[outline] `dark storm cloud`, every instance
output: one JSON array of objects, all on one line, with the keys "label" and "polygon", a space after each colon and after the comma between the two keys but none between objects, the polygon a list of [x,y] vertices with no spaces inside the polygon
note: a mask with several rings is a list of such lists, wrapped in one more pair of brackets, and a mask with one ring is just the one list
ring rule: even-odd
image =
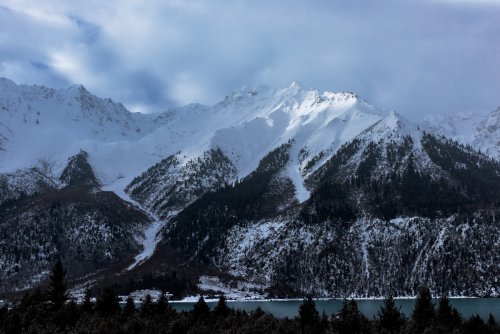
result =
[{"label": "dark storm cloud", "polygon": [[211,1],[193,0],[105,2],[96,1],[72,2],[53,0],[42,2],[15,0],[2,2],[5,10],[0,11],[0,74],[20,82],[59,85],[65,81],[83,84],[98,95],[109,96],[135,110],[161,110],[168,106],[192,102],[213,103],[223,98],[229,91],[244,85],[266,84],[277,87],[287,86],[293,80],[321,90],[353,91],[373,104],[398,111],[413,118],[436,112],[488,112],[500,104],[498,93],[500,86],[500,7],[498,1],[437,0],[431,1],[283,1]]}]

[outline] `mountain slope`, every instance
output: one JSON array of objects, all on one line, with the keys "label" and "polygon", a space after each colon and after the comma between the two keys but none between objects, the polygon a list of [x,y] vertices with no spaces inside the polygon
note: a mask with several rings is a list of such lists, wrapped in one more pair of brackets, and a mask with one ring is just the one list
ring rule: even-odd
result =
[{"label": "mountain slope", "polygon": [[31,167],[18,170],[8,173],[0,173],[0,204],[4,203],[5,201],[12,200],[28,195],[33,195],[36,193],[42,193],[59,188],[60,184],[59,180],[55,178],[52,172],[52,166],[49,162],[43,161],[38,161],[37,164]]},{"label": "mountain slope", "polygon": [[186,160],[179,154],[169,156],[153,166],[136,178],[127,186],[126,191],[131,197],[147,209],[161,217],[166,218],[173,212],[179,211],[184,208],[191,202],[204,194],[217,189],[234,180],[236,176],[236,170],[233,164],[223,153],[220,149],[212,149],[196,159]]},{"label": "mountain slope", "polygon": [[62,259],[68,272],[68,279],[74,279],[114,267],[124,267],[141,249],[138,238],[151,223],[151,219],[138,208],[124,201],[113,193],[100,191],[98,182],[88,161],[88,154],[83,150],[76,155],[70,158],[60,177],[60,181],[50,179],[51,170],[41,170],[34,168],[12,174],[1,175],[10,187],[18,185],[23,191],[30,190],[29,194],[24,192],[17,196],[17,188],[7,188],[9,197],[0,204],[0,277],[0,293],[10,292],[30,288],[36,284],[47,280],[50,268],[57,259]]},{"label": "mountain slope", "polygon": [[317,296],[342,298],[357,297],[376,297],[389,295],[406,296],[415,296],[420,286],[426,284],[436,295],[445,294],[456,296],[499,296],[498,279],[500,272],[498,265],[500,248],[498,214],[483,212],[468,216],[453,216],[435,219],[416,217],[407,217],[388,220],[369,218],[360,218],[348,224],[342,224],[328,220],[311,225],[304,225],[302,221],[285,216],[257,221],[252,224],[238,225],[229,230],[223,245],[219,247],[213,261],[220,271],[262,286],[270,295],[279,297],[300,296],[309,293]]},{"label": "mountain slope", "polygon": [[[311,173],[306,182],[312,196],[302,204],[292,201],[264,208],[262,203],[271,204],[272,200],[262,200],[262,193],[255,187],[262,183],[251,179],[275,153],[264,159],[254,173],[240,183],[204,196],[190,205],[173,219],[166,231],[160,247],[188,255],[185,265],[197,266],[201,262],[242,279],[262,285],[275,295],[300,295],[304,293],[326,296],[379,296],[384,294],[413,295],[421,284],[428,284],[436,292],[473,295],[496,295],[500,293],[495,287],[498,256],[486,250],[500,247],[499,226],[500,165],[487,157],[452,141],[425,133],[393,112],[337,150],[328,161]],[[280,146],[275,152],[281,152],[272,175],[280,175],[287,164],[293,141],[286,146]],[[458,255],[452,267],[447,261],[449,252]],[[274,187],[281,193],[293,193],[291,189]],[[271,178],[264,178],[263,189],[269,188]],[[445,265],[447,274],[440,272]]]},{"label": "mountain slope", "polygon": [[278,212],[295,203],[292,181],[282,173],[289,159],[289,152],[292,142],[289,143],[282,145],[263,158],[256,170],[236,184],[227,186],[205,195],[188,206],[171,221],[164,232],[162,244],[175,249],[180,252],[188,252],[204,262],[207,258],[220,243],[228,229],[239,222],[250,220]]},{"label": "mountain slope", "polygon": [[22,199],[1,207],[0,214],[0,244],[1,254],[0,259],[1,277],[0,291],[3,292],[30,287],[38,281],[46,281],[50,269],[56,259],[61,258],[68,272],[68,278],[73,279],[119,264],[125,265],[141,250],[136,238],[151,220],[140,211],[109,192],[86,192],[79,188],[65,188],[65,189]]}]

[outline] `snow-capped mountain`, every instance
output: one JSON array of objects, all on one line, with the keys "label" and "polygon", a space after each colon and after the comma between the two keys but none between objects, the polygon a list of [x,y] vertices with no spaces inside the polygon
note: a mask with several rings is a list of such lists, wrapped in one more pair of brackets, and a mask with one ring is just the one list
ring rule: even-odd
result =
[{"label": "snow-capped mountain", "polygon": [[[499,295],[500,291],[488,288],[495,285],[494,276],[484,274],[496,270],[494,255],[482,254],[482,261],[473,262],[470,253],[484,252],[478,243],[464,250],[459,262],[466,272],[477,272],[478,287],[463,287],[465,277],[460,270],[444,281],[425,271],[449,250],[459,252],[456,232],[468,229],[472,239],[488,232],[490,249],[497,249],[499,244],[496,202],[500,192],[500,169],[499,164],[476,151],[434,134],[444,134],[465,144],[480,137],[491,142],[495,132],[495,114],[480,124],[477,131],[464,131],[455,121],[415,124],[396,113],[378,109],[351,93],[322,92],[293,83],[287,88],[246,87],[229,94],[223,101],[211,106],[193,104],[148,115],[130,113],[122,104],[94,96],[80,85],[58,90],[37,86],[17,85],[8,79],[0,79],[0,218],[0,229],[11,230],[22,216],[37,230],[62,228],[55,241],[45,237],[40,241],[49,252],[41,266],[28,267],[30,261],[7,252],[0,267],[18,268],[19,276],[9,270],[11,289],[45,277],[49,259],[67,254],[72,266],[90,244],[109,259],[94,266],[88,257],[84,257],[85,271],[75,271],[82,275],[111,266],[126,276],[134,272],[179,270],[230,273],[235,280],[249,279],[251,284],[259,284],[274,294],[309,292],[325,296],[351,288],[350,295],[378,295],[388,293],[381,285],[393,286],[398,294],[412,294],[419,282],[428,283],[437,291],[450,288],[455,294]],[[405,277],[381,277],[394,261],[406,261]],[[75,230],[88,240],[85,225],[100,229],[91,243],[82,244],[74,241]],[[408,253],[388,254],[383,248],[397,249],[402,244]],[[131,249],[138,253],[142,243],[143,250],[132,265]],[[59,219],[40,219],[46,210]],[[71,230],[57,226],[68,219]],[[25,254],[32,254],[37,246],[31,243]],[[333,276],[347,277],[345,281],[330,281]],[[17,235],[15,243],[22,248],[21,238]],[[259,272],[262,266],[267,270],[262,276]],[[487,227],[480,222],[493,221]]]},{"label": "snow-capped mountain", "polygon": [[[57,91],[46,87],[17,85],[3,78],[0,82],[0,122],[3,149],[0,165],[3,171],[8,172],[35,166],[39,160],[54,162],[55,172],[61,172],[67,158],[77,153],[82,149],[89,153],[89,159],[102,185],[107,189],[121,191],[134,178],[151,166],[168,156],[181,152],[186,157],[185,162],[198,157],[208,150],[220,148],[236,167],[238,179],[244,177],[257,167],[258,162],[267,152],[291,139],[295,139],[294,154],[288,171],[299,189],[301,170],[311,157],[323,152],[325,159],[341,145],[383,117],[383,112],[371,106],[350,93],[335,93],[304,89],[295,83],[284,89],[272,89],[268,87],[245,88],[228,95],[225,100],[213,106],[194,104],[157,114],[147,115],[130,113],[121,104],[93,96],[80,85]],[[308,197],[305,191],[299,194],[303,200]],[[303,149],[300,159],[297,152]]]},{"label": "snow-capped mountain", "polygon": [[[293,198],[293,183],[285,171],[291,157],[293,141],[283,144],[262,159],[257,169],[238,183],[202,197],[175,216],[165,230],[159,248],[178,254],[189,254],[188,262],[195,266],[208,263],[220,270],[261,285],[274,295],[283,296],[300,294],[306,292],[324,296],[376,296],[388,294],[414,295],[420,284],[428,284],[437,293],[477,295],[499,295],[495,276],[500,272],[497,264],[500,239],[489,234],[500,230],[496,205],[500,190],[500,165],[491,159],[453,141],[427,133],[394,113],[390,113],[334,152],[329,159],[306,177],[305,182],[312,196],[299,206]],[[450,253],[455,254],[455,264],[443,270]],[[471,254],[482,254],[482,260],[476,261]],[[470,278],[471,273],[480,280]],[[463,239],[469,239],[466,246]]]},{"label": "snow-capped mountain", "polygon": [[474,115],[460,112],[452,115],[434,114],[426,116],[423,126],[433,132],[457,141],[463,144],[471,144],[474,140],[476,129],[482,119]]},{"label": "snow-capped mountain", "polygon": [[[295,82],[286,89],[272,89],[268,87],[247,88],[234,92],[223,101],[213,106],[192,105],[169,112],[169,122],[164,126],[145,138],[140,142],[155,143],[166,142],[173,154],[181,153],[182,159],[176,158],[176,165],[191,168],[193,159],[198,159],[211,150],[219,149],[224,156],[234,166],[236,173],[229,173],[224,178],[228,183],[244,178],[257,168],[259,161],[273,149],[291,141],[290,158],[284,172],[293,183],[297,199],[302,202],[308,198],[309,192],[304,185],[304,178],[334,153],[340,146],[383,118],[384,112],[371,106],[351,93],[334,93],[303,89]],[[147,196],[153,196],[149,201],[155,207],[161,208],[154,198],[164,197],[156,191],[148,192]],[[156,212],[162,215],[177,208],[163,206],[162,212]],[[170,179],[177,174],[165,173],[164,178]],[[203,193],[203,191],[193,189],[193,193]],[[156,165],[149,173],[154,172]]]},{"label": "snow-capped mountain", "polygon": [[499,107],[480,122],[476,129],[475,135],[472,144],[475,148],[480,149],[484,153],[500,161],[500,107]]},{"label": "snow-capped mountain", "polygon": [[424,127],[428,128],[433,132],[455,140],[463,144],[470,145],[476,149],[497,160],[500,160],[500,107],[494,111],[486,115],[481,117],[459,113],[455,115],[445,115],[439,114],[427,117],[424,123]]}]

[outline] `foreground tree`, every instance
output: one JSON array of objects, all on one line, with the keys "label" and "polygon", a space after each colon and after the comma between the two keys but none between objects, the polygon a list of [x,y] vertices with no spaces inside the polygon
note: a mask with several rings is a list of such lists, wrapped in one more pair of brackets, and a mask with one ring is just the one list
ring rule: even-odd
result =
[{"label": "foreground tree", "polygon": [[378,313],[379,317],[379,327],[383,332],[390,333],[398,333],[403,326],[405,321],[400,311],[396,306],[393,297],[389,296],[384,300],[384,304],[381,307]]},{"label": "foreground tree", "polygon": [[319,329],[319,314],[315,306],[315,303],[311,296],[307,296],[303,301],[303,302],[299,308],[299,319],[302,333],[318,333]]},{"label": "foreground tree", "polygon": [[429,289],[425,287],[421,287],[418,295],[416,301],[415,307],[411,317],[412,321],[411,325],[413,333],[423,333],[426,329],[430,327],[434,319],[435,313],[434,307],[432,301],[432,297]]},{"label": "foreground tree", "polygon": [[218,303],[215,307],[214,310],[214,314],[219,317],[225,317],[230,314],[231,310],[228,306],[224,295],[220,295],[219,298]]},{"label": "foreground tree", "polygon": [[120,307],[118,298],[115,292],[112,288],[106,288],[101,296],[97,300],[96,304],[96,308],[100,314],[105,315],[113,315],[119,313],[121,309]]},{"label": "foreground tree", "polygon": [[478,315],[474,315],[466,321],[465,321],[462,329],[464,334],[478,334],[482,333],[487,334],[489,333],[487,325],[484,322],[482,318]]},{"label": "foreground tree", "polygon": [[63,267],[62,263],[60,259],[58,259],[54,266],[52,270],[52,274],[50,276],[50,288],[48,294],[49,300],[52,304],[55,309],[60,309],[65,303],[68,299],[68,296],[65,281],[65,277],[66,273]]},{"label": "foreground tree", "polygon": [[368,319],[363,315],[359,311],[355,300],[348,301],[344,300],[343,306],[339,313],[334,318],[332,322],[332,326],[335,333],[344,334],[353,334],[370,333],[370,325]]},{"label": "foreground tree", "polygon": [[435,318],[435,322],[434,331],[442,333],[450,333],[459,328],[462,322],[462,320],[457,310],[452,307],[447,296],[443,296],[440,298]]},{"label": "foreground tree", "polygon": [[167,311],[170,311],[170,305],[168,304],[168,300],[167,295],[165,290],[162,290],[162,292],[158,300],[156,307],[156,311],[159,315],[163,315],[167,313]]},{"label": "foreground tree", "polygon": [[210,311],[209,307],[202,296],[201,295],[198,301],[198,302],[193,305],[193,310],[191,311],[194,318],[198,320],[198,319],[207,317],[209,315]]}]

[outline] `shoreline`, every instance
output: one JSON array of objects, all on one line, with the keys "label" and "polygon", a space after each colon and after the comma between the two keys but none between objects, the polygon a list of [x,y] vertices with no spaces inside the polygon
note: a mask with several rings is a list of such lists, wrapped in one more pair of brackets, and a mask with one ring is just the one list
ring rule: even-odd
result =
[{"label": "shoreline", "polygon": [[[266,298],[262,299],[252,298],[245,298],[243,299],[226,299],[226,303],[251,302],[301,302],[305,298]],[[378,300],[383,301],[386,297],[353,297],[343,298],[330,297],[326,298],[313,298],[314,301],[341,301],[345,300],[368,301],[374,301]],[[190,296],[180,300],[169,300],[168,303],[196,303],[200,296]],[[500,298],[500,297],[488,297],[466,296],[447,296],[448,299],[496,299]],[[394,300],[409,300],[416,299],[418,296],[401,296],[397,297],[393,297]],[[204,298],[205,302],[209,303],[218,302],[218,298]],[[433,296],[432,299],[439,299],[441,296]]]}]

